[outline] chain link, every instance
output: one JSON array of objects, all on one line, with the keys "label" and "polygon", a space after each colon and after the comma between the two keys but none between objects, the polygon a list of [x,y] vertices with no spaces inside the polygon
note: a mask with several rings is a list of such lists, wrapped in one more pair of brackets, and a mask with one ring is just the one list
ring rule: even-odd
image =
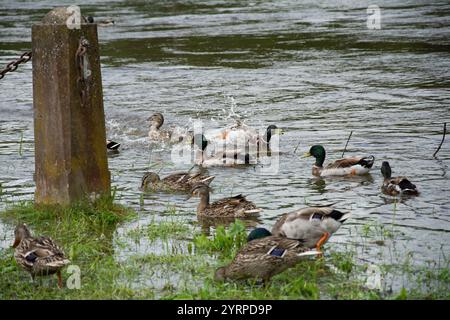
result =
[{"label": "chain link", "polygon": [[0,71],[0,79],[2,79],[6,73],[15,71],[18,67],[19,64],[28,62],[32,57],[32,52],[30,51],[26,51],[28,52],[25,52],[17,59],[7,64],[5,68],[1,70]]}]

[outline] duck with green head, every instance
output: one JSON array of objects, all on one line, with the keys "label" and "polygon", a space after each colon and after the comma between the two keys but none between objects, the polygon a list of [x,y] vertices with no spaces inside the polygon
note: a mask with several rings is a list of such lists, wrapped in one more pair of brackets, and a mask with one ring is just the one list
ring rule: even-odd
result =
[{"label": "duck with green head", "polygon": [[326,154],[325,148],[321,145],[313,145],[308,152],[304,154],[304,157],[314,157],[316,160],[312,168],[312,174],[315,176],[340,176],[363,175],[368,173],[372,167],[374,163],[375,158],[373,156],[363,157],[349,157],[334,161],[335,162],[331,163],[324,167],[323,165],[325,160]]},{"label": "duck with green head", "polygon": [[229,279],[234,280],[242,280],[252,278],[263,280],[265,285],[270,281],[271,277],[282,272],[287,269],[294,266],[303,259],[309,256],[316,256],[321,253],[316,250],[312,250],[304,246],[300,241],[272,235],[269,231],[263,228],[257,228],[250,233],[247,238],[248,242],[238,251],[231,263],[216,270],[215,275],[215,280],[222,281]]},{"label": "duck with green head", "polygon": [[416,185],[412,184],[408,178],[404,176],[392,177],[392,173],[391,168],[389,162],[385,161],[382,164],[381,170],[384,180],[381,188],[383,193],[393,196],[402,195],[418,195],[419,193]]}]

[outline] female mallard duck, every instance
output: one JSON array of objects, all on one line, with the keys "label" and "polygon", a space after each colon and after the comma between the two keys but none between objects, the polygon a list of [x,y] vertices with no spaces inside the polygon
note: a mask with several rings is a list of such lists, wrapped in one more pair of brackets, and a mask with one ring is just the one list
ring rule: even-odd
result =
[{"label": "female mallard duck", "polygon": [[224,267],[217,269],[215,273],[215,280],[220,281],[228,279],[238,280],[250,278],[262,279],[266,286],[271,277],[289,268],[294,266],[305,257],[320,254],[320,252],[304,246],[300,241],[283,237],[272,236],[269,231],[263,228],[257,228],[250,233],[248,237],[249,242],[240,249],[230,264]]},{"label": "female mallard duck", "polygon": [[154,190],[173,191],[177,191],[188,192],[198,183],[203,183],[209,185],[210,183],[215,177],[213,176],[202,175],[201,173],[191,173],[185,172],[172,174],[161,179],[158,174],[151,172],[146,172],[142,179],[141,186],[141,190],[147,190],[149,189]]},{"label": "female mallard duck", "polygon": [[13,246],[15,249],[14,257],[19,265],[29,272],[34,282],[35,276],[43,276],[57,273],[58,279],[58,285],[61,289],[62,287],[61,269],[71,262],[65,257],[63,250],[50,238],[41,236],[37,238],[33,238],[29,230],[25,224],[19,224],[15,230],[15,240]]},{"label": "female mallard duck", "polygon": [[225,166],[232,166],[241,165],[256,164],[256,159],[252,158],[249,153],[247,153],[244,151],[236,149],[228,150],[221,150],[215,151],[211,153],[207,148],[209,146],[209,142],[203,134],[196,134],[192,140],[192,145],[197,146],[199,150],[195,154],[194,163],[202,167]]},{"label": "female mallard duck", "polygon": [[417,189],[416,185],[412,184],[407,178],[403,176],[395,177],[391,177],[392,172],[389,164],[386,160],[382,164],[381,171],[383,175],[384,179],[383,184],[381,188],[384,193],[392,196],[403,195],[401,194],[410,195],[418,195],[419,193]]},{"label": "female mallard duck", "polygon": [[329,239],[332,234],[336,232],[350,215],[349,213],[343,213],[328,206],[324,206],[322,207],[309,207],[294,211],[289,213],[283,214],[275,224],[272,230],[272,234],[275,236],[280,236],[301,241],[307,248],[316,248],[319,252],[322,245]]},{"label": "female mallard duck", "polygon": [[178,143],[187,137],[192,139],[192,135],[184,129],[176,126],[169,129],[163,130],[161,128],[164,123],[164,116],[160,113],[155,113],[148,119],[150,122],[150,129],[148,134],[150,141],[158,141],[174,143]]},{"label": "female mallard duck", "polygon": [[206,184],[200,183],[195,186],[191,189],[188,199],[193,196],[198,196],[200,200],[197,210],[197,214],[202,217],[233,218],[231,217],[250,218],[255,216],[262,210],[256,207],[254,203],[248,200],[241,194],[236,196],[224,198],[211,203],[210,202],[210,188]]},{"label": "female mallard duck", "polygon": [[171,134],[169,131],[159,129],[161,128],[161,127],[164,123],[164,118],[162,114],[160,113],[155,113],[148,119],[150,122],[150,129],[148,135],[150,139],[151,140],[155,141],[159,141],[170,140]]},{"label": "female mallard duck", "polygon": [[374,163],[374,156],[364,157],[353,157],[345,158],[341,159],[329,164],[324,168],[323,165],[326,155],[324,147],[320,145],[315,145],[311,147],[309,152],[305,153],[304,157],[308,157],[312,156],[315,157],[316,161],[312,169],[312,174],[316,176],[334,176],[357,175],[363,175],[368,173],[372,167]]}]

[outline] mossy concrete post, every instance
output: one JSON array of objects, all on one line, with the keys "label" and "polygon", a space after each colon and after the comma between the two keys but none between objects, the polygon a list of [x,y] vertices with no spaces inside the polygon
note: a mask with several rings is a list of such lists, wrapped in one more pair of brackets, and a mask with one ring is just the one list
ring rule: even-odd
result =
[{"label": "mossy concrete post", "polygon": [[33,86],[34,122],[35,144],[35,179],[36,185],[35,200],[36,204],[55,204],[68,205],[84,198],[96,196],[110,192],[110,174],[108,169],[102,87],[97,30],[96,24],[83,23],[76,28],[69,28],[66,22],[70,15],[65,8],[56,8],[47,14],[41,23],[32,26]]}]

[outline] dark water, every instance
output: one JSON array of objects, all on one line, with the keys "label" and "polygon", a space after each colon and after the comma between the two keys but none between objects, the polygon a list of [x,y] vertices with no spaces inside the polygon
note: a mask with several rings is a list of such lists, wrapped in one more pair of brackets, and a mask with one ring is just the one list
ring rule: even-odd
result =
[{"label": "dark water", "polygon": [[[436,159],[431,158],[442,137],[442,123],[450,120],[450,5],[445,1],[377,1],[381,11],[381,30],[369,30],[366,25],[368,1],[342,1],[338,6],[331,1],[254,1],[79,1],[83,14],[95,16],[99,20],[110,18],[116,21],[115,26],[99,28],[106,118],[109,137],[122,143],[121,153],[108,160],[120,201],[141,211],[139,220],[120,228],[116,237],[126,242],[126,230],[150,223],[155,217],[163,219],[167,208],[176,207],[181,217],[196,224],[196,200],[184,201],[184,196],[164,195],[141,195],[138,189],[141,176],[150,167],[164,174],[177,170],[187,170],[191,166],[170,163],[170,145],[148,143],[146,138],[148,129],[147,119],[153,112],[163,112],[168,125],[191,126],[194,120],[202,120],[205,128],[217,128],[233,123],[229,116],[239,117],[248,124],[261,128],[273,123],[286,130],[280,141],[279,173],[263,175],[253,168],[213,168],[208,171],[215,176],[213,199],[236,193],[244,193],[264,210],[260,222],[269,228],[279,214],[310,204],[337,202],[336,207],[351,211],[353,215],[332,239],[328,246],[337,247],[361,242],[361,237],[354,234],[365,225],[384,226],[396,235],[383,246],[365,245],[357,259],[371,263],[401,264],[412,254],[414,266],[441,260],[450,250],[450,186],[448,174],[450,148],[447,140]],[[7,202],[33,198],[34,186],[31,64],[27,63],[0,81],[0,207]],[[3,1],[0,5],[0,65],[5,64],[31,46],[31,25],[41,19],[52,7],[52,1]],[[339,158],[350,131],[354,131],[345,155],[375,155],[376,163],[370,178],[346,180],[338,179],[316,180],[311,177],[312,160],[299,157],[310,145],[320,143],[326,147],[329,161]],[[395,175],[408,175],[421,190],[420,197],[396,201],[379,193],[382,179],[379,171],[382,160],[390,160]],[[12,227],[0,224],[0,246],[7,246],[12,236]],[[147,243],[116,252],[119,257],[147,252]]]}]

